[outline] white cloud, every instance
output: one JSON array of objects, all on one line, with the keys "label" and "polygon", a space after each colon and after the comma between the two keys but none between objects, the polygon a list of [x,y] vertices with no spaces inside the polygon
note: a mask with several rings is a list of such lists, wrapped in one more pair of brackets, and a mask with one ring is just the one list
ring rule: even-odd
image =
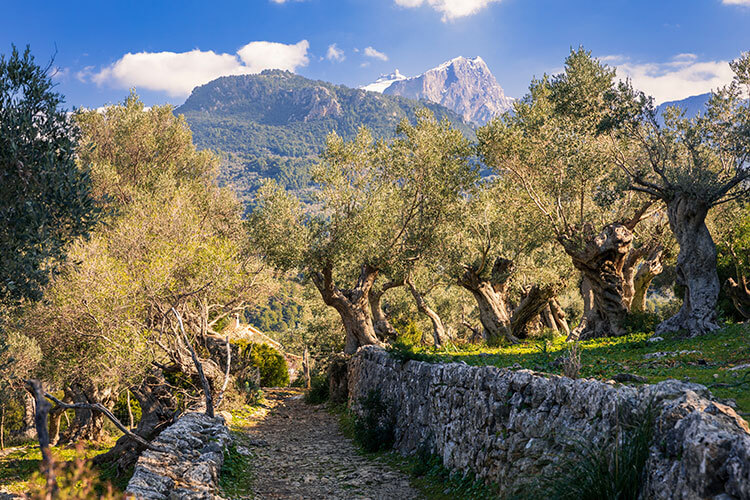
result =
[{"label": "white cloud", "polygon": [[[655,63],[633,63],[622,57],[617,60],[611,61],[616,65],[619,77],[629,77],[635,87],[654,97],[657,103],[668,101],[683,99],[687,97],[708,92],[731,82],[734,75],[727,61],[700,61],[695,54],[679,54],[667,62]],[[606,56],[601,60],[607,60]]]},{"label": "white cloud", "polygon": [[394,0],[397,5],[407,8],[415,8],[424,4],[429,6],[443,14],[442,21],[447,22],[463,17],[475,14],[492,3],[496,3],[503,0]]},{"label": "white cloud", "polygon": [[89,78],[100,85],[105,83],[124,88],[136,87],[165,92],[173,97],[188,96],[193,88],[206,83],[221,76],[259,73],[265,69],[280,69],[292,71],[308,63],[307,52],[309,45],[306,39],[294,44],[285,44],[261,41],[249,43],[237,51],[236,55],[196,49],[188,52],[128,53],[114,63],[93,74],[90,68],[85,68],[76,75],[79,80],[85,80]]},{"label": "white cloud", "polygon": [[326,58],[331,61],[340,62],[345,59],[344,51],[342,49],[338,48],[336,43],[329,45],[328,50],[327,48]]},{"label": "white cloud", "polygon": [[726,5],[737,5],[750,6],[750,0],[722,0],[722,3]]},{"label": "white cloud", "polygon": [[372,47],[370,46],[371,47],[366,47],[364,50],[364,55],[371,58],[378,59],[382,61],[388,61],[388,57],[387,55],[383,53],[378,51]]}]

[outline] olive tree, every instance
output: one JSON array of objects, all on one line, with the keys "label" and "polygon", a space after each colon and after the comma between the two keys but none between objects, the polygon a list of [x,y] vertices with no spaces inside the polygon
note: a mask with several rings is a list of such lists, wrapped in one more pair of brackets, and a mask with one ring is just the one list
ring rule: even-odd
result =
[{"label": "olive tree", "polygon": [[747,199],[750,186],[750,103],[746,100],[750,86],[750,55],[745,54],[730,64],[736,75],[730,84],[713,92],[702,115],[694,118],[684,118],[677,109],[671,109],[660,118],[651,98],[633,88],[629,82],[623,82],[611,96],[612,115],[607,127],[612,127],[616,163],[627,176],[630,189],[666,203],[669,224],[680,248],[677,260],[677,283],[685,288],[682,307],[676,315],[660,324],[656,332],[687,330],[692,336],[718,329],[716,309],[720,286],[716,269],[717,259],[716,247],[706,224],[706,218],[713,207],[735,200]]},{"label": "olive tree", "polygon": [[[47,382],[66,391],[66,400],[109,407],[122,390],[128,388],[140,403],[144,414],[135,433],[148,440],[169,422],[178,406],[174,388],[165,382],[165,375],[181,373],[196,386],[200,386],[199,376],[190,356],[190,344],[179,333],[172,309],[180,314],[190,335],[203,341],[216,330],[223,319],[263,300],[268,291],[267,274],[259,260],[247,248],[241,217],[242,208],[230,191],[217,185],[218,160],[212,153],[196,151],[187,123],[167,106],[146,109],[134,94],[121,105],[107,107],[104,111],[81,111],[74,117],[82,132],[78,153],[80,161],[90,165],[94,192],[108,208],[107,221],[94,231],[88,240],[79,240],[71,247],[71,258],[47,289],[47,300],[28,310],[22,328],[39,342],[44,358],[42,374]],[[96,438],[102,430],[102,416],[87,409],[77,410],[67,438]],[[126,458],[119,464],[126,468],[140,449],[137,443],[125,437],[112,451],[96,460]],[[204,359],[202,368],[216,392],[222,384],[223,372],[214,360]]]},{"label": "olive tree", "polygon": [[0,187],[0,300],[0,304],[9,305],[23,299],[39,299],[51,273],[64,258],[67,245],[78,237],[86,234],[97,220],[98,210],[91,192],[91,184],[86,164],[75,164],[78,131],[62,108],[63,96],[53,91],[53,84],[47,70],[37,65],[28,48],[22,54],[13,46],[10,56],[0,55]]},{"label": "olive tree", "polygon": [[625,285],[627,266],[640,265],[641,260],[628,258],[634,248],[636,225],[653,214],[653,200],[641,193],[621,191],[614,174],[618,170],[611,154],[609,137],[600,131],[600,124],[608,112],[607,98],[614,86],[614,71],[591,57],[590,52],[580,49],[570,53],[563,74],[532,81],[529,93],[514,105],[514,113],[495,120],[478,131],[479,149],[486,162],[517,185],[524,192],[527,202],[541,214],[540,222],[551,239],[556,240],[582,276],[582,292],[586,306],[584,318],[574,334],[584,338],[625,334],[621,324],[630,309]]},{"label": "olive tree", "polygon": [[446,122],[439,123],[429,112],[420,111],[414,126],[405,121],[397,129],[398,135],[392,142],[374,141],[369,131],[363,128],[352,142],[346,142],[334,134],[329,137],[321,163],[313,173],[318,187],[313,206],[305,209],[297,198],[272,182],[265,183],[258,192],[255,208],[250,218],[250,238],[275,266],[285,269],[297,268],[316,286],[324,302],[338,312],[346,333],[345,352],[353,354],[359,346],[380,343],[374,328],[369,295],[378,276],[399,280],[407,276],[412,263],[421,260],[423,254],[434,245],[440,245],[442,222],[456,214],[451,208],[474,183],[477,170],[468,162],[471,152],[469,142]]},{"label": "olive tree", "polygon": [[553,319],[547,326],[568,333],[564,315],[553,297],[560,289],[563,281],[560,277],[570,273],[568,261],[560,256],[544,231],[539,231],[539,213],[529,207],[523,191],[505,175],[482,183],[473,196],[463,201],[461,223],[454,233],[444,260],[446,273],[452,281],[471,293],[475,299],[486,342],[496,344],[503,338],[513,343],[527,335],[531,323],[549,307],[555,308],[548,312]]}]

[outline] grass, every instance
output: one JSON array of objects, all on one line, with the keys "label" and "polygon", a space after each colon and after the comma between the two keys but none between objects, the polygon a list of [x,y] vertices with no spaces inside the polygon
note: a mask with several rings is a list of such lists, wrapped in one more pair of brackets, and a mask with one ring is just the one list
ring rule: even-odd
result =
[{"label": "grass", "polygon": [[[581,368],[579,377],[607,380],[620,373],[636,374],[645,377],[648,383],[655,383],[668,379],[674,379],[693,382],[707,386],[717,398],[735,400],[739,411],[746,419],[750,412],[750,368],[741,370],[730,370],[736,366],[750,362],[750,325],[731,325],[721,330],[701,337],[687,338],[676,333],[662,335],[663,341],[649,342],[650,333],[634,333],[621,337],[603,338],[580,342]],[[469,365],[478,366],[519,367],[547,373],[562,374],[563,366],[562,361],[570,345],[561,337],[550,340],[541,339],[516,345],[494,348],[483,346],[450,346],[447,351],[428,348],[412,348],[411,353],[402,348],[393,354],[402,359],[417,359],[430,362],[464,362]],[[667,352],[675,354],[658,358],[645,358],[648,353]]]},{"label": "grass", "polygon": [[253,458],[249,446],[246,446],[247,435],[243,430],[250,426],[257,418],[258,414],[266,410],[266,405],[261,392],[255,404],[246,404],[238,408],[231,409],[232,420],[228,423],[232,434],[232,442],[224,451],[224,462],[220,471],[219,484],[223,498],[245,498],[252,497],[253,493],[252,489],[254,478],[251,471],[253,470],[251,462]]},{"label": "grass", "polygon": [[[0,453],[0,488],[12,493],[21,494],[28,490],[28,483],[34,473],[38,472],[41,462],[41,452],[36,442],[31,442],[12,448],[6,448],[4,454]],[[84,458],[90,458],[106,451],[112,447],[116,438],[113,438],[99,442],[84,442],[83,451]],[[69,462],[74,460],[78,456],[75,447],[59,447],[55,446],[51,448],[53,455],[58,461]],[[112,478],[105,478],[106,474],[102,473],[102,478],[108,480]]]},{"label": "grass", "polygon": [[238,451],[238,442],[241,447],[244,434],[240,432],[233,432],[233,442],[225,449],[224,456],[224,461],[220,473],[219,484],[223,496],[227,498],[246,498],[252,495],[253,477],[251,473],[251,457]]}]

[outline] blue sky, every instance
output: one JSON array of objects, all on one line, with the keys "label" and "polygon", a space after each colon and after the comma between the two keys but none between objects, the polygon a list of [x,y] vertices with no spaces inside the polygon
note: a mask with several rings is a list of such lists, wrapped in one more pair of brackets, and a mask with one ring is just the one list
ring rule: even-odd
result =
[{"label": "blue sky", "polygon": [[29,43],[37,59],[45,62],[56,51],[57,80],[69,106],[95,107],[122,100],[130,87],[136,87],[146,104],[182,103],[193,86],[224,74],[253,73],[272,66],[291,70],[307,77],[358,87],[398,68],[404,75],[415,75],[458,55],[483,57],[508,96],[521,97],[533,76],[558,71],[570,48],[582,45],[634,79],[634,83],[662,101],[701,93],[732,78],[726,62],[750,49],[750,0],[341,0],[147,1],[12,1],[3,7],[4,15],[0,21],[0,52],[7,52],[12,42],[21,47]]}]

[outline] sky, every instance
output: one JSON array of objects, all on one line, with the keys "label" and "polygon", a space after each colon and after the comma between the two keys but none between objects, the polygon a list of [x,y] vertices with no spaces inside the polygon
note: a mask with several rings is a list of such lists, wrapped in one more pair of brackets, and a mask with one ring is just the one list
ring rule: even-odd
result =
[{"label": "sky", "polygon": [[195,1],[191,0],[91,1],[3,0],[3,15],[0,19],[0,53],[8,53],[12,44],[22,47],[29,45],[38,62],[46,64],[53,57],[54,79],[69,108],[85,106],[91,108],[122,101],[133,87],[147,105],[183,103],[194,87],[223,75],[256,73],[264,69],[281,68],[312,78],[354,87],[367,84],[396,69],[411,77],[452,58],[481,56],[509,97],[522,97],[533,77],[559,72],[571,48],[585,47],[660,102],[701,94],[732,80],[728,62],[750,49],[750,0],[293,0]]}]

